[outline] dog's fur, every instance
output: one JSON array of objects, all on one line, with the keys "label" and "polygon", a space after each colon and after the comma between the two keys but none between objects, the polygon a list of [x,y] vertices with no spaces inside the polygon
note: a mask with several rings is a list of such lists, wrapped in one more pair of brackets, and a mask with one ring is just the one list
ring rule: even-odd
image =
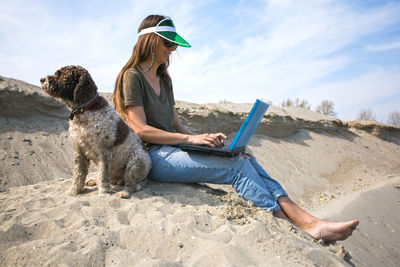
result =
[{"label": "dog's fur", "polygon": [[[129,197],[130,193],[138,189],[138,182],[145,180],[151,167],[151,161],[149,155],[144,149],[141,140],[126,124],[104,98],[100,96],[99,101],[86,111],[75,116],[70,122],[69,132],[75,154],[75,164],[71,194],[76,195],[83,191],[90,161],[96,164],[98,172],[98,183],[99,193],[110,193],[110,183],[120,185],[125,184],[124,189],[116,194],[121,197]],[[54,97],[58,98],[71,109],[86,102],[96,94],[97,88],[88,71],[79,66],[66,66],[56,71],[55,75],[51,75],[41,79],[42,87],[45,92]]]}]

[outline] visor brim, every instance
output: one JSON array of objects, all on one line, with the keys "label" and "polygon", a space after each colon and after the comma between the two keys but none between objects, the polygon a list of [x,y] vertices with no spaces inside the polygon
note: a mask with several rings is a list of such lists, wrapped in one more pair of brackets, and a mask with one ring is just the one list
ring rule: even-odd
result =
[{"label": "visor brim", "polygon": [[156,32],[156,34],[163,38],[167,39],[167,40],[177,44],[178,45],[182,47],[191,47],[191,45],[178,34],[175,32]]}]

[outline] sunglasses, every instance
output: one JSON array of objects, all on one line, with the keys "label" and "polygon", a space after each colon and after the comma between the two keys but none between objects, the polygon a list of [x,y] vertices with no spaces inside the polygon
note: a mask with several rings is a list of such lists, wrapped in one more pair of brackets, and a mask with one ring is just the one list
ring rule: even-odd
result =
[{"label": "sunglasses", "polygon": [[164,39],[163,42],[164,46],[168,49],[169,49],[171,48],[175,50],[178,46],[177,44]]}]

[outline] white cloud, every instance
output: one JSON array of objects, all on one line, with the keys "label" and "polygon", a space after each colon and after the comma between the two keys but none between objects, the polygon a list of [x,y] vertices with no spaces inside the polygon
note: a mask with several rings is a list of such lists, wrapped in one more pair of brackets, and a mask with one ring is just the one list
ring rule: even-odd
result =
[{"label": "white cloud", "polygon": [[[149,14],[165,14],[177,12],[176,20],[181,22],[178,27],[184,31],[191,28],[187,24],[190,19],[193,9],[200,5],[196,3],[178,3],[178,1],[162,1],[155,6],[152,1],[97,1],[73,3],[69,5],[61,2],[36,1],[34,5],[28,0],[2,2],[2,7],[6,12],[0,12],[0,25],[7,25],[0,28],[0,58],[5,59],[0,65],[0,75],[21,79],[34,84],[39,84],[40,77],[52,73],[62,66],[71,64],[83,66],[89,70],[101,90],[112,90],[117,74],[128,59],[137,37],[137,29],[142,19]],[[72,10],[64,10],[68,8]]]},{"label": "white cloud", "polygon": [[400,39],[396,40],[378,44],[370,44],[366,46],[366,50],[368,51],[375,52],[389,51],[390,50],[400,49]]},{"label": "white cloud", "polygon": [[335,109],[341,119],[348,120],[355,120],[358,112],[362,109],[370,108],[379,115],[377,119],[381,121],[386,119],[387,115],[390,111],[399,110],[400,104],[400,68],[395,68],[390,70],[379,68],[376,69],[347,81],[334,82],[324,85],[320,85],[303,92],[303,96],[312,103],[314,107],[321,102],[326,99],[333,101],[335,105]]},{"label": "white cloud", "polygon": [[[20,0],[1,3],[4,11],[0,13],[0,35],[0,75],[21,79],[35,84],[39,84],[39,78],[53,72],[65,64],[79,64],[88,68],[101,91],[112,91],[116,76],[129,57],[137,37],[136,32],[141,20],[149,14],[171,15],[179,33],[194,46],[190,49],[180,48],[171,61],[170,71],[174,81],[176,99],[197,102],[217,102],[223,99],[238,102],[253,102],[255,98],[263,98],[279,104],[284,99],[298,97],[316,101],[331,95],[334,102],[341,100],[339,96],[330,93],[344,86],[352,89],[346,91],[350,98],[360,99],[357,103],[338,102],[339,113],[345,114],[354,105],[364,106],[371,102],[372,97],[367,94],[356,95],[358,86],[367,86],[370,91],[380,91],[380,100],[392,94],[399,82],[392,74],[398,74],[393,67],[380,66],[380,71],[370,71],[379,67],[374,61],[368,62],[368,68],[364,69],[354,65],[358,60],[355,51],[362,50],[369,52],[393,50],[399,48],[399,37],[390,36],[391,43],[385,39],[379,44],[369,38],[399,24],[400,3],[382,4],[373,8],[356,6],[354,2],[327,0],[310,1],[306,4],[295,1],[240,1],[223,6],[217,1],[182,1],[174,0],[154,2],[150,1],[86,1],[69,4],[51,1],[34,1]],[[365,75],[358,73],[352,80],[335,74],[357,69]],[[386,86],[382,89],[379,82],[384,82]],[[328,81],[325,77],[335,77]],[[371,43],[367,47],[362,43]],[[391,65],[400,65],[391,61]]]},{"label": "white cloud", "polygon": [[[329,86],[316,86],[320,80],[338,71],[351,68],[355,60],[353,54],[347,51],[347,47],[354,45],[369,36],[397,23],[399,19],[396,15],[400,10],[400,5],[389,5],[361,12],[339,1],[318,1],[311,5],[290,1],[280,2],[270,1],[264,6],[248,7],[237,11],[240,18],[231,34],[230,27],[212,47],[193,49],[182,55],[178,67],[175,61],[170,69],[175,80],[176,97],[184,100],[198,102],[216,102],[225,99],[236,102],[252,102],[257,96],[278,103],[287,98],[310,96],[307,88],[319,88],[311,92],[320,97],[326,95]],[[371,77],[369,87],[381,90],[381,94],[391,94],[385,89],[379,89],[378,78],[375,82]],[[352,80],[345,79],[349,88],[357,87],[361,81],[357,79]],[[359,106],[363,106],[370,99],[361,94]],[[193,58],[203,58],[194,65]],[[240,29],[247,34],[240,36]],[[354,96],[350,90],[345,92]],[[395,83],[396,78],[389,81]],[[214,36],[211,29],[210,35]]]}]

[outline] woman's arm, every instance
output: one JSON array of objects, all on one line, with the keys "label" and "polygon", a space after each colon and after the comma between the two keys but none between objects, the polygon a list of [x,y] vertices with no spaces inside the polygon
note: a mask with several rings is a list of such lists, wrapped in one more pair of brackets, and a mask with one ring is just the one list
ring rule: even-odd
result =
[{"label": "woman's arm", "polygon": [[127,123],[144,142],[156,144],[180,144],[187,143],[199,145],[208,145],[212,147],[222,146],[224,139],[228,138],[222,133],[212,134],[206,134],[196,135],[191,132],[182,126],[179,122],[175,108],[174,109],[174,126],[177,132],[175,133],[168,132],[151,126],[147,125],[146,117],[143,106],[129,106],[126,111],[127,111]]},{"label": "woman's arm", "polygon": [[143,106],[130,106],[126,108],[127,116],[127,123],[134,131],[144,142],[156,144],[179,144],[188,142],[188,135],[180,133],[173,133],[162,130],[148,125],[146,119],[146,117]]}]

